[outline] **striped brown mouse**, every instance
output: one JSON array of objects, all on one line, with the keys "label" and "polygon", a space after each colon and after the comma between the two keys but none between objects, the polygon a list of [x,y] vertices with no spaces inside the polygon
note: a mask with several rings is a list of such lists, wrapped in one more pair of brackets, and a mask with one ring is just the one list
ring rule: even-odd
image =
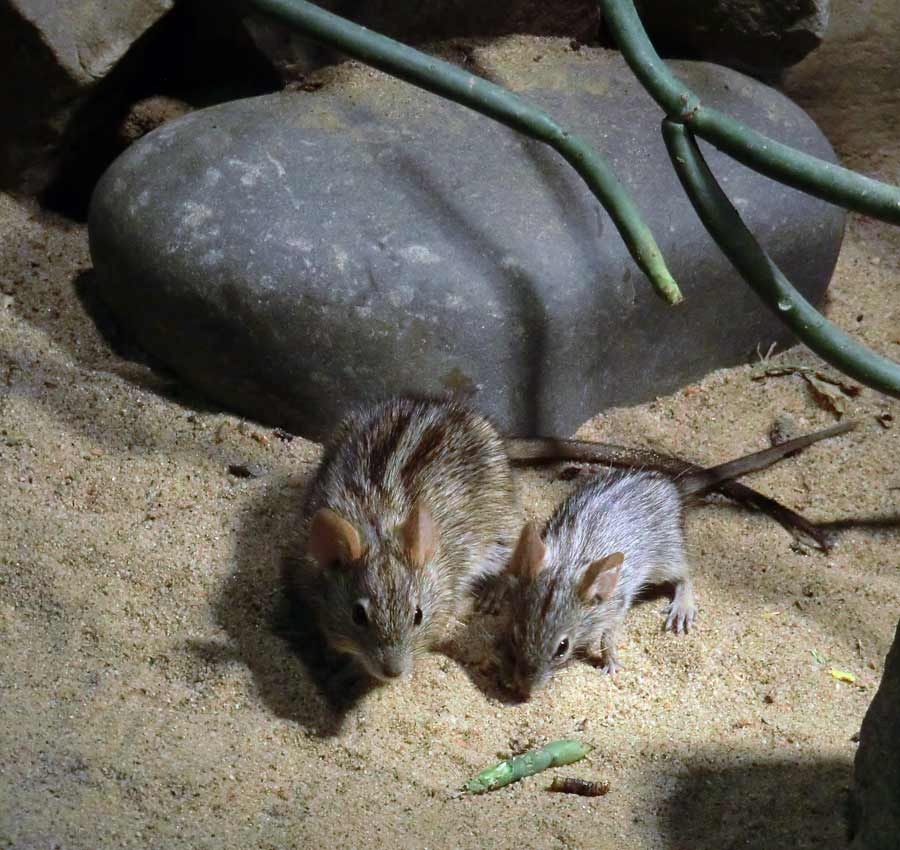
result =
[{"label": "striped brown mouse", "polygon": [[462,401],[451,399],[421,399],[400,397],[369,405],[349,415],[334,431],[306,497],[302,518],[306,526],[306,547],[286,558],[286,578],[314,609],[322,634],[332,649],[352,656],[368,674],[384,682],[411,674],[416,656],[440,641],[451,618],[462,614],[473,598],[473,591],[504,570],[523,520],[509,460],[542,462],[553,456],[595,461],[604,457],[613,464],[631,466],[675,464],[669,468],[680,472],[692,465],[648,451],[600,444],[520,439],[504,440],[488,420]]}]

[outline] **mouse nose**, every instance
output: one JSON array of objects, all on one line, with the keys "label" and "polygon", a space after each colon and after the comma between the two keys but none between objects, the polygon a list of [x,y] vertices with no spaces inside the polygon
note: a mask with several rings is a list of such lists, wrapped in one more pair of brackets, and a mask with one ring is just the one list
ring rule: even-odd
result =
[{"label": "mouse nose", "polygon": [[510,683],[510,693],[517,702],[526,702],[530,699],[532,690],[530,684],[527,680],[515,679]]},{"label": "mouse nose", "polygon": [[382,671],[385,677],[392,679],[402,678],[408,675],[410,671],[410,665],[404,656],[391,654],[385,657],[382,666]]}]

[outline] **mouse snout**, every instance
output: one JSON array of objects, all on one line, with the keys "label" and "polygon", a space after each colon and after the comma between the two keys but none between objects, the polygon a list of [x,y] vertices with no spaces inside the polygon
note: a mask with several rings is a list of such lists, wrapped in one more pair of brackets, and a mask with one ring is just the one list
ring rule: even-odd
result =
[{"label": "mouse snout", "polygon": [[530,699],[534,690],[534,672],[517,666],[508,682],[508,689],[511,695],[519,702],[525,702]]},{"label": "mouse snout", "polygon": [[385,651],[382,661],[381,668],[382,676],[386,679],[392,679],[405,678],[411,673],[412,667],[411,659],[408,654],[400,651]]},{"label": "mouse snout", "polygon": [[510,689],[512,697],[518,702],[527,702],[531,697],[531,688],[529,683],[514,683]]}]

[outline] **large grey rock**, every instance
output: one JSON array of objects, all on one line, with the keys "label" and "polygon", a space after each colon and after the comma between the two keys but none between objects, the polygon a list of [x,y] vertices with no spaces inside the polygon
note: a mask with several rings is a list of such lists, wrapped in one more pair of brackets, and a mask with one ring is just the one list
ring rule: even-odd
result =
[{"label": "large grey rock", "polygon": [[887,658],[881,684],[863,720],[854,768],[854,784],[852,792],[851,820],[852,850],[900,850],[900,622]]},{"label": "large grey rock", "polygon": [[[605,152],[642,211],[684,290],[687,303],[672,309],[656,296],[633,262],[605,212],[566,163],[546,149],[468,110],[356,65],[339,68],[330,84],[315,92],[264,96],[196,112],[147,135],[114,163],[95,190],[90,217],[91,250],[101,294],[140,343],[196,387],[232,409],[313,436],[323,436],[352,402],[400,391],[433,392],[455,387],[477,387],[479,405],[509,431],[567,434],[604,407],[646,400],[787,338],[783,327],[738,278],[696,219],[667,160],[659,130],[660,114],[616,54],[600,50],[569,51],[560,40],[523,38],[479,55],[479,60]],[[760,240],[809,299],[819,301],[837,259],[844,218],[843,212],[768,180],[712,151],[710,164]],[[808,117],[781,95],[731,70],[681,62],[676,68],[704,100],[785,141],[831,160],[831,149]]]},{"label": "large grey rock", "polygon": [[822,42],[829,24],[829,0],[638,0],[639,11],[646,30],[657,47],[668,53],[693,56],[725,64],[764,79],[778,79],[785,68],[797,63]]},{"label": "large grey rock", "polygon": [[0,112],[4,117],[3,131],[0,135],[0,186],[35,192],[45,188],[53,177],[59,160],[64,153],[61,148],[72,119],[101,81],[105,79],[135,41],[173,7],[173,0],[119,0],[113,3],[99,3],[94,0],[0,0],[0,54],[4,59],[4,84],[0,88]]}]

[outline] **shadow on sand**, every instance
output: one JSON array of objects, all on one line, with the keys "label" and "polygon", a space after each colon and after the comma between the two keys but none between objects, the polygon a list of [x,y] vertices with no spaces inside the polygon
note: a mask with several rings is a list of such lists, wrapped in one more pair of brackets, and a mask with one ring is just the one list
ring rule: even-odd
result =
[{"label": "shadow on sand", "polygon": [[852,777],[852,759],[792,760],[748,757],[747,762],[723,767],[711,767],[707,760],[688,762],[685,774],[678,779],[675,788],[663,805],[660,814],[660,827],[667,847],[697,850],[769,850],[789,847],[798,850],[830,850],[847,846],[846,822],[848,791]]},{"label": "shadow on sand", "polygon": [[378,683],[359,671],[349,660],[329,650],[309,605],[287,589],[282,576],[286,552],[297,543],[304,482],[284,476],[272,479],[257,499],[244,510],[236,536],[235,569],[213,603],[216,620],[233,641],[229,649],[216,642],[192,642],[189,650],[210,663],[237,658],[250,669],[259,693],[266,706],[279,717],[294,721],[321,738],[338,734],[349,712]]}]

